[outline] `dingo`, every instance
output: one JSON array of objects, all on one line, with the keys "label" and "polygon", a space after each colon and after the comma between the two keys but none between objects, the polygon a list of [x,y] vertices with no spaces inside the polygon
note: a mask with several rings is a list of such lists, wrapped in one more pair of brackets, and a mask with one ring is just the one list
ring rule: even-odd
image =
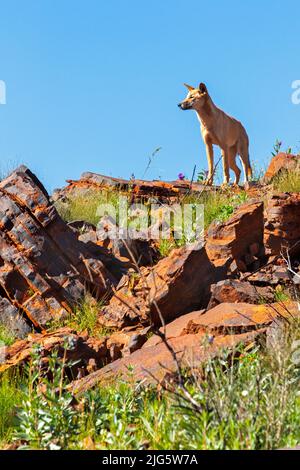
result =
[{"label": "dingo", "polygon": [[201,125],[201,132],[206,148],[208,163],[208,175],[205,184],[212,185],[214,176],[214,161],[213,144],[218,145],[221,149],[223,163],[224,177],[224,185],[229,184],[229,169],[232,169],[235,174],[235,178],[234,183],[238,185],[241,171],[236,163],[236,156],[239,155],[241,159],[245,176],[245,184],[252,175],[252,171],[249,159],[249,140],[246,131],[241,123],[218,108],[213,102],[204,83],[200,83],[199,88],[195,88],[185,84],[188,89],[188,95],[178,106],[183,110],[194,109],[196,112]]}]

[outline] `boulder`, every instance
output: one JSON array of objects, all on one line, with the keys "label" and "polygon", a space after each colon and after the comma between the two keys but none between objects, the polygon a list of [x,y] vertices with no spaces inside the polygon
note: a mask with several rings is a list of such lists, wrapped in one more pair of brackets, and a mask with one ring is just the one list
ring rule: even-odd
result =
[{"label": "boulder", "polygon": [[64,327],[53,332],[42,334],[30,334],[26,340],[20,340],[8,347],[3,348],[1,357],[5,360],[0,366],[0,373],[12,368],[23,366],[31,359],[34,349],[39,347],[42,363],[47,364],[49,356],[54,350],[58,352],[58,357],[62,358],[66,350],[66,361],[77,361],[72,371],[75,375],[79,372],[81,374],[88,373],[92,364],[97,368],[102,367],[109,359],[109,352],[106,345],[106,338],[101,339],[89,338],[86,333],[78,334],[70,328]]},{"label": "boulder", "polygon": [[160,311],[166,323],[184,313],[206,305],[209,299],[209,286],[224,274],[222,268],[216,268],[209,260],[205,248],[201,243],[193,245],[173,250],[169,256],[159,261],[153,269],[142,268],[140,276],[127,276],[122,279],[116,291],[116,295],[111,300],[108,306],[103,308],[100,320],[105,325],[121,328],[127,325],[141,323],[147,325],[153,324],[161,325],[159,313]]},{"label": "boulder", "polygon": [[271,183],[274,178],[280,174],[285,171],[293,171],[299,168],[300,156],[298,155],[294,155],[287,153],[281,152],[274,156],[271,161],[263,178],[263,182],[267,184]]},{"label": "boulder", "polygon": [[[166,335],[169,344],[172,348],[181,367],[186,368],[197,368],[207,359],[221,354],[224,349],[229,350],[235,349],[239,344],[252,344],[258,337],[265,336],[269,328],[274,328],[274,324],[278,325],[293,318],[297,318],[300,314],[298,305],[295,301],[284,304],[278,302],[271,305],[254,305],[243,303],[225,303],[217,306],[203,314],[203,311],[196,311],[182,316],[166,326]],[[133,380],[147,382],[161,382],[172,374],[176,373],[176,366],[174,359],[166,345],[159,337],[153,335],[143,347],[130,355],[117,360],[97,371],[71,384],[70,388],[76,394],[80,394],[100,384],[114,381],[119,377],[126,380]]]},{"label": "boulder", "polygon": [[300,193],[282,193],[280,194],[274,194],[268,201],[265,212],[265,219],[264,240],[267,254],[272,255],[276,255],[280,254],[282,250],[293,248],[293,254],[297,254],[300,253]]},{"label": "boulder", "polygon": [[264,257],[263,235],[264,231],[263,208],[263,203],[254,201],[242,205],[238,207],[231,218],[224,222],[212,223],[207,232],[207,237],[206,248],[208,256],[215,265],[227,263],[230,271],[238,270],[244,272],[254,267],[256,269],[260,262]]},{"label": "boulder", "polygon": [[127,327],[120,331],[116,331],[109,336],[107,340],[107,347],[110,351],[111,359],[113,360],[117,358],[122,357],[122,355],[127,355],[141,348],[146,341],[151,327],[141,328],[136,329],[132,327]]},{"label": "boulder", "polygon": [[12,333],[16,338],[24,338],[29,334],[31,330],[30,326],[20,314],[15,306],[11,304],[7,298],[0,297],[0,324],[6,327],[8,331]]},{"label": "boulder", "polygon": [[[171,376],[176,374],[176,366],[172,356],[164,343],[160,343],[150,347],[140,349],[129,356],[117,360],[97,371],[72,383],[69,387],[75,395],[79,395],[92,388],[107,383],[111,383],[118,379],[148,383],[160,383]],[[232,350],[242,343],[247,344],[253,343],[256,337],[263,332],[257,330],[252,332],[242,334],[217,337],[212,343],[208,343],[204,334],[186,335],[171,339],[169,343],[172,347],[176,355],[177,360],[181,367],[186,368],[199,368],[200,364],[225,352],[223,350]]]},{"label": "boulder", "polygon": [[219,304],[227,302],[243,302],[255,304],[257,303],[268,302],[270,303],[274,301],[274,291],[270,286],[262,287],[253,285],[249,282],[236,279],[225,279],[211,286],[211,298],[207,308],[208,310]]},{"label": "boulder", "polygon": [[218,305],[204,314],[195,315],[193,319],[188,324],[184,331],[185,334],[197,334],[200,332],[212,335],[229,334],[239,334],[258,329],[266,328],[274,322],[274,321],[299,317],[300,312],[297,302],[289,302],[285,304],[281,303],[275,303],[268,305],[264,304],[256,305],[244,303],[223,303]]},{"label": "boulder", "polygon": [[[258,329],[263,329],[275,323],[278,319],[282,320],[291,315],[299,316],[298,306],[294,303],[287,304],[286,308],[280,304],[262,305],[257,305],[249,304],[244,302],[234,303],[225,302],[209,310],[204,310],[196,311],[183,315],[165,326],[160,328],[160,332],[165,334],[166,339],[169,340],[190,334],[192,335],[201,333],[204,335],[208,335],[212,338],[220,335],[229,334],[240,334]],[[142,350],[163,342],[159,335],[153,334],[144,345]]]},{"label": "boulder", "polygon": [[[191,320],[198,320],[199,316],[205,313],[205,309],[199,311],[195,311],[181,316],[166,325],[158,330],[164,334],[166,339],[169,340],[186,334],[187,327]],[[159,335],[153,333],[149,339],[145,343],[142,348],[146,348],[151,347],[162,342],[162,340]]]},{"label": "boulder", "polygon": [[100,247],[96,247],[97,253],[90,251],[88,245],[79,241],[77,235],[59,216],[54,206],[50,204],[48,195],[45,189],[36,177],[26,167],[21,166],[7,178],[0,182],[0,282],[1,296],[7,299],[31,325],[40,329],[46,326],[49,321],[63,317],[72,310],[72,306],[81,298],[88,288],[98,299],[109,292],[112,285],[116,285],[117,281],[113,274],[106,267],[107,256]]}]

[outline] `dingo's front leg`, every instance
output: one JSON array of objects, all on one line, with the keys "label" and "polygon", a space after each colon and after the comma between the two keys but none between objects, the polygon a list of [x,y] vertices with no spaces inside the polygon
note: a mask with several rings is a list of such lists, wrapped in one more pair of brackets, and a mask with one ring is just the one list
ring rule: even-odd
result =
[{"label": "dingo's front leg", "polygon": [[206,150],[208,165],[208,173],[207,178],[204,183],[204,184],[208,185],[212,185],[213,184],[214,170],[214,157],[213,146],[210,142],[206,142],[205,144],[206,146]]}]

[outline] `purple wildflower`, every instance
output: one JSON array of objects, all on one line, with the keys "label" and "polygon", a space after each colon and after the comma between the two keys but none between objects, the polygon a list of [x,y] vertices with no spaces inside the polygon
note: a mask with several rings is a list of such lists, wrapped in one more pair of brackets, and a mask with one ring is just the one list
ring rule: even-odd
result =
[{"label": "purple wildflower", "polygon": [[185,175],[183,173],[179,173],[178,175],[178,179],[182,181],[185,179]]}]

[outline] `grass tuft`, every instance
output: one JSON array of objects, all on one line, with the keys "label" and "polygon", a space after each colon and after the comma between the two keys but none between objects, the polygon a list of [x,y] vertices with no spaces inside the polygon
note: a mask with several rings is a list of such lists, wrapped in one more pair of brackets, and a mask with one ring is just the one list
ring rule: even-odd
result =
[{"label": "grass tuft", "polygon": [[290,171],[286,171],[282,172],[274,178],[273,183],[273,188],[275,191],[282,192],[300,192],[300,167],[298,170]]},{"label": "grass tuft", "polygon": [[65,318],[61,320],[55,322],[51,322],[51,327],[50,327],[52,331],[64,326],[74,329],[77,333],[81,333],[84,331],[88,332],[89,336],[96,337],[100,338],[106,336],[112,332],[109,329],[104,327],[98,323],[99,313],[103,304],[100,302],[94,301],[96,300],[87,294],[78,304],[74,309],[74,311]]},{"label": "grass tuft", "polygon": [[13,332],[9,331],[11,330],[5,326],[0,324],[0,345],[1,343],[3,344],[7,346],[8,346],[14,343],[16,339],[16,338]]}]

